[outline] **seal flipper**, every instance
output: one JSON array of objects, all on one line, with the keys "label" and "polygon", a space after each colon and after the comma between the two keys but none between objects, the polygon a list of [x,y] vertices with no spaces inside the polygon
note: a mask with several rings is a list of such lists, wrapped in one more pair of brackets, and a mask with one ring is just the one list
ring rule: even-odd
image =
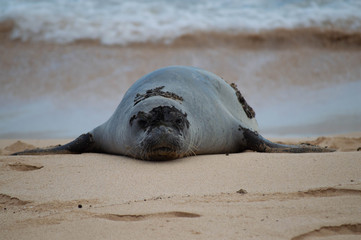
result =
[{"label": "seal flipper", "polygon": [[259,134],[258,133],[242,127],[243,133],[247,143],[247,149],[259,152],[276,153],[296,153],[319,152],[333,152],[337,150],[325,148],[305,144],[297,145],[287,145],[275,143],[268,140],[264,138]]},{"label": "seal flipper", "polygon": [[13,155],[38,155],[59,154],[78,154],[88,152],[95,152],[95,142],[93,138],[92,134],[88,133],[87,134],[83,134],[81,135],[73,141],[64,145],[57,146],[52,148],[44,149],[36,149],[19,152],[12,154]]}]

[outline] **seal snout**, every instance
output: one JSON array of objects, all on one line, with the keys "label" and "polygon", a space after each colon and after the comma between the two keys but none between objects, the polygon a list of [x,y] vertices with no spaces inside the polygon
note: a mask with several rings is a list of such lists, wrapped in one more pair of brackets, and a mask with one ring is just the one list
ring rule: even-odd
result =
[{"label": "seal snout", "polygon": [[179,156],[179,152],[181,148],[182,137],[178,134],[175,134],[173,128],[161,125],[157,127],[153,128],[147,132],[147,134],[142,143],[143,149],[145,150],[144,154],[146,159],[155,160],[165,160],[177,158]]}]

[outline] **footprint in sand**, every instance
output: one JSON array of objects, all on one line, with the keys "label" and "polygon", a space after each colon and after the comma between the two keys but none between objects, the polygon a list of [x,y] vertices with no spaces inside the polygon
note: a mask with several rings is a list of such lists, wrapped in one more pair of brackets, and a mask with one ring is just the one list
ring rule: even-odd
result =
[{"label": "footprint in sand", "polygon": [[134,215],[126,215],[110,214],[106,214],[98,215],[95,217],[102,218],[114,221],[137,221],[155,218],[176,218],[174,217],[183,218],[194,218],[201,217],[201,215],[193,213],[176,211],[171,211],[173,212],[163,212],[150,214]]},{"label": "footprint in sand", "polygon": [[[294,192],[286,193],[282,193],[278,192],[276,193],[262,194],[262,196],[257,195],[251,196],[250,197],[249,201],[264,201],[276,199],[281,200],[285,200],[302,198],[313,197],[330,197],[350,195],[357,196],[361,196],[361,190],[355,189],[332,188],[319,188],[317,189],[312,189],[305,191]],[[239,191],[236,192],[239,193]]]},{"label": "footprint in sand", "polygon": [[42,166],[37,166],[25,164],[19,162],[12,164],[8,164],[8,165],[12,170],[21,171],[31,171],[38,170],[44,167]]},{"label": "footprint in sand", "polygon": [[361,196],[361,190],[353,189],[332,188],[320,188],[318,189],[313,189],[306,191],[302,192],[304,191],[297,192],[296,194],[301,197],[329,197],[347,195],[357,195]]},{"label": "footprint in sand", "polygon": [[357,236],[361,235],[361,223],[356,223],[358,224],[345,224],[337,226],[324,226],[320,228],[300,235],[292,238],[291,240],[302,240],[315,239],[315,237],[324,237],[339,236],[346,235],[353,236],[351,235]]},{"label": "footprint in sand", "polygon": [[24,201],[19,199],[15,197],[12,197],[8,195],[4,194],[0,194],[0,204],[15,206],[20,206],[25,205],[29,203],[31,202],[29,201]]}]

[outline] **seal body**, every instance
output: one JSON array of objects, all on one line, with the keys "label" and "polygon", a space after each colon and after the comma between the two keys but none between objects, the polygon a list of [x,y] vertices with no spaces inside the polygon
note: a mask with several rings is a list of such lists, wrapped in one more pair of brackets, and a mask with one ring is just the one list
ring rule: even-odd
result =
[{"label": "seal body", "polygon": [[65,145],[49,149],[42,149],[27,151],[19,154],[81,153],[86,152],[99,152],[123,155],[146,160],[167,160],[191,155],[240,152],[248,149],[263,152],[321,152],[330,150],[318,147],[298,145],[283,145],[270,142],[258,134],[258,127],[254,111],[247,103],[235,84],[229,84],[217,75],[198,68],[183,66],[171,66],[154,71],[144,76],[134,83],[126,93],[115,111],[108,121],[76,139],[72,142]]},{"label": "seal body", "polygon": [[[130,119],[134,118],[139,112],[150,113],[155,107],[169,107],[177,109],[186,116],[188,123],[187,136],[183,136],[185,143],[179,156],[198,154],[225,153],[238,152],[247,148],[240,127],[247,128],[253,131],[258,131],[258,126],[256,120],[247,116],[242,105],[237,97],[235,89],[215,74],[194,67],[174,66],[155,71],[143,77],[134,83],[127,92],[114,113],[107,122],[91,131],[99,149],[104,152],[131,156],[137,158],[145,158],[139,155],[144,147],[140,144],[144,134],[151,133],[136,132],[134,125],[130,126]],[[156,138],[161,136],[150,136]]]}]

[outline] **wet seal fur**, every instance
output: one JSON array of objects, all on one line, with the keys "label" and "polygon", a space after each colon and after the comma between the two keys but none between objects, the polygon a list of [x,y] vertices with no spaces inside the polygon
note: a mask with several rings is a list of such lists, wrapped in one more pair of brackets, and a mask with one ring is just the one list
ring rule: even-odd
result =
[{"label": "wet seal fur", "polygon": [[258,132],[258,126],[253,109],[247,103],[235,84],[230,85],[218,76],[212,73],[198,68],[182,66],[171,66],[154,71],[142,77],[131,86],[113,114],[108,121],[89,132],[80,136],[72,142],[64,145],[46,149],[37,149],[16,153],[14,155],[39,154],[57,154],[95,152],[123,155],[145,160],[169,160],[192,155],[242,152],[247,149],[259,152],[290,152],[294,153],[315,152],[329,152],[334,150],[315,146],[301,145],[286,145],[274,143],[262,137]]}]

